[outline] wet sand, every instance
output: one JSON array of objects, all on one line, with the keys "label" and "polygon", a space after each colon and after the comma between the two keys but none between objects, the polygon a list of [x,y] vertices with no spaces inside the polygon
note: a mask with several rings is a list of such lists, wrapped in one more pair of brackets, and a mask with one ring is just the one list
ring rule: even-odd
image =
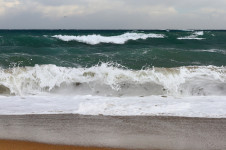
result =
[{"label": "wet sand", "polygon": [[68,114],[59,114],[57,115],[20,115],[16,116],[10,115],[4,115],[0,116],[0,139],[10,139],[17,140],[32,141],[52,144],[71,145],[94,147],[127,148],[125,149],[144,149],[148,150],[153,149],[170,150],[226,150],[226,119],[196,118],[170,117],[137,116],[127,116],[123,117],[111,116],[88,116]]}]

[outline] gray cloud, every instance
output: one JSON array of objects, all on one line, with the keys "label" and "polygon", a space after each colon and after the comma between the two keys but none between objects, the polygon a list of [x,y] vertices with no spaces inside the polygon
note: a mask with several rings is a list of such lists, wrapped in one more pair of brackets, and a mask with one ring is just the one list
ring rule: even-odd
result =
[{"label": "gray cloud", "polygon": [[41,0],[37,1],[27,0],[0,0],[0,28],[36,29],[40,28],[51,29],[57,29],[61,28],[70,29],[225,29],[226,19],[226,12],[225,8],[226,4],[226,0],[218,0],[217,2],[212,0],[167,0],[88,0]]}]

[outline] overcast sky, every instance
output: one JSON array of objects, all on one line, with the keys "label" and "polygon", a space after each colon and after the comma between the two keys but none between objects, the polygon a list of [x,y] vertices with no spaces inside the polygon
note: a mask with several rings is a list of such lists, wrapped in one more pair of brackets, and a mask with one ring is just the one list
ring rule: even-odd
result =
[{"label": "overcast sky", "polygon": [[0,28],[3,29],[226,29],[226,0],[35,0],[0,0]]}]

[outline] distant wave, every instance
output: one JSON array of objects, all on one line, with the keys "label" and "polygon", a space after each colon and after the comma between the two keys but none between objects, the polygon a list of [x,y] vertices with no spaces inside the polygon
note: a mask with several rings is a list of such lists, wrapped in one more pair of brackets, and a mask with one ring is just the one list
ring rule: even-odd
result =
[{"label": "distant wave", "polygon": [[226,50],[214,49],[205,49],[207,50],[203,49],[205,50],[194,50],[192,51],[204,52],[217,53],[221,54],[226,55]]},{"label": "distant wave", "polygon": [[51,37],[57,38],[64,41],[76,41],[88,44],[95,45],[101,43],[110,43],[119,44],[123,44],[128,41],[131,40],[145,39],[150,38],[164,38],[164,35],[162,34],[157,34],[151,33],[147,34],[143,33],[126,33],[121,35],[115,36],[105,36],[93,34],[94,35],[84,35],[80,36],[62,35],[55,35]]},{"label": "distant wave", "polygon": [[189,32],[192,31],[193,32],[195,30],[189,29],[182,29],[181,31]]},{"label": "distant wave", "polygon": [[153,68],[141,70],[130,70],[118,65],[106,63],[101,64],[88,68],[73,68],[59,67],[55,65],[36,65],[33,67],[17,67],[9,69],[0,69],[0,94],[27,95],[38,95],[41,93],[54,93],[61,94],[88,95],[115,96],[146,96],[155,95],[178,96],[187,96],[226,95],[226,67],[206,66],[196,66],[172,68]]},{"label": "distant wave", "polygon": [[180,37],[176,39],[183,40],[202,40],[206,38],[201,38],[198,36],[203,36],[204,34],[204,32],[202,31],[197,31],[193,33],[189,36],[181,37]]}]

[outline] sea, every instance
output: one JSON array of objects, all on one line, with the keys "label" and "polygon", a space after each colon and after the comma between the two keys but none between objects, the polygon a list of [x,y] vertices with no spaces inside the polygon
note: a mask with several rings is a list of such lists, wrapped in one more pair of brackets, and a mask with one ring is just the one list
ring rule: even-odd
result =
[{"label": "sea", "polygon": [[226,118],[226,30],[0,30],[0,114],[51,114],[68,113],[88,115],[138,116],[142,115],[165,116],[204,117]]}]

